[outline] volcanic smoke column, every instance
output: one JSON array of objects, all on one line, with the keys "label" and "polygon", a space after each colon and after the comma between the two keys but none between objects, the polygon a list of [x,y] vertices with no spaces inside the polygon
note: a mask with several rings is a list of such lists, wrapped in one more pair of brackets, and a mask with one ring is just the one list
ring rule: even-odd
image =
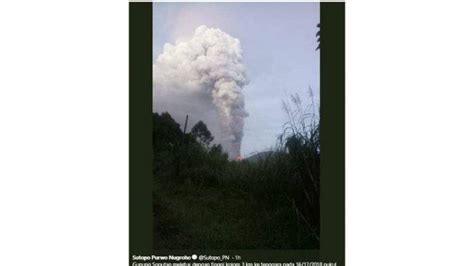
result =
[{"label": "volcanic smoke column", "polygon": [[159,55],[154,66],[154,82],[160,89],[171,90],[177,90],[181,93],[197,94],[196,101],[204,96],[208,98],[217,111],[221,130],[223,146],[227,151],[231,159],[240,158],[240,148],[243,135],[244,119],[248,114],[245,110],[245,103],[242,88],[248,83],[245,74],[245,69],[242,63],[242,52],[239,40],[216,28],[209,28],[203,25],[196,29],[192,38],[188,41],[178,42],[174,45],[165,44],[163,53]]}]

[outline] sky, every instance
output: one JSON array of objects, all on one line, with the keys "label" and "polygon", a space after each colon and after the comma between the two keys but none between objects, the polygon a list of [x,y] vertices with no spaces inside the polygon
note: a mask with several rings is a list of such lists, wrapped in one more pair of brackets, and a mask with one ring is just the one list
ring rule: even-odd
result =
[{"label": "sky", "polygon": [[[282,107],[282,101],[288,99],[290,95],[298,93],[303,100],[309,102],[308,87],[311,86],[316,96],[316,102],[319,102],[319,52],[314,50],[317,46],[315,35],[319,21],[319,3],[212,3],[154,3],[153,12],[153,62],[161,54],[166,43],[174,44],[178,41],[185,41],[192,37],[195,29],[202,25],[219,29],[239,40],[243,53],[243,62],[249,83],[243,87],[243,93],[245,100],[245,108],[249,116],[245,118],[244,131],[241,148],[241,153],[244,158],[256,152],[268,150],[275,146],[278,135],[282,132],[283,125],[288,119]],[[154,111],[165,112],[154,106]]]}]

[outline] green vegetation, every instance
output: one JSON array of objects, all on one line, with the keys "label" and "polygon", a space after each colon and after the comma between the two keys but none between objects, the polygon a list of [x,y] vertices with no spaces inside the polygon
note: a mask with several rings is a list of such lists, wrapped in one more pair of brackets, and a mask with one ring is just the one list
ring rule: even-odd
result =
[{"label": "green vegetation", "polygon": [[299,97],[295,95],[283,105],[289,117],[274,151],[256,160],[230,161],[220,145],[211,145],[213,138],[204,122],[198,122],[188,134],[182,131],[179,124],[167,113],[153,114],[154,182],[153,195],[154,203],[154,249],[278,249],[319,248],[319,118],[316,114],[314,102],[304,108]]}]

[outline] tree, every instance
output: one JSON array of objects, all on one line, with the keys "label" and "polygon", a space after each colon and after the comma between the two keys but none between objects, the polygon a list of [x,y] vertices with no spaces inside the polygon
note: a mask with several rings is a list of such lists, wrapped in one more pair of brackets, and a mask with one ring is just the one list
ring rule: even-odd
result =
[{"label": "tree", "polygon": [[174,156],[177,152],[178,147],[183,138],[183,133],[180,128],[180,126],[172,117],[169,113],[165,112],[161,114],[153,113],[153,172],[155,175],[164,169],[171,168],[167,166],[171,164],[176,160],[176,156]]},{"label": "tree", "polygon": [[181,139],[183,134],[178,123],[174,120],[168,112],[161,113],[161,115],[157,113],[153,113],[153,144],[155,148],[166,149],[169,145],[173,145],[177,143]]},{"label": "tree", "polygon": [[200,121],[194,125],[191,131],[191,134],[201,141],[201,142],[207,146],[212,142],[214,138],[211,133],[208,129],[206,125],[206,124],[201,121]]}]

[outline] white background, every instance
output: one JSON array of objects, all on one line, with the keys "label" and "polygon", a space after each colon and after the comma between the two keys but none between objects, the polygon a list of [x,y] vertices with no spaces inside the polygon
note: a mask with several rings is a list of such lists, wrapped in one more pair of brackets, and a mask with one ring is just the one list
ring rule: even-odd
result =
[{"label": "white background", "polygon": [[[67,2],[11,1],[1,4],[0,13],[0,265],[65,265],[60,261],[69,260],[68,265],[128,265],[128,2],[107,0]],[[473,265],[472,250],[474,235],[474,172],[473,168],[474,134],[474,83],[472,78],[474,51],[472,3],[457,1],[420,1],[398,2],[356,0],[347,4],[347,265]]]}]

